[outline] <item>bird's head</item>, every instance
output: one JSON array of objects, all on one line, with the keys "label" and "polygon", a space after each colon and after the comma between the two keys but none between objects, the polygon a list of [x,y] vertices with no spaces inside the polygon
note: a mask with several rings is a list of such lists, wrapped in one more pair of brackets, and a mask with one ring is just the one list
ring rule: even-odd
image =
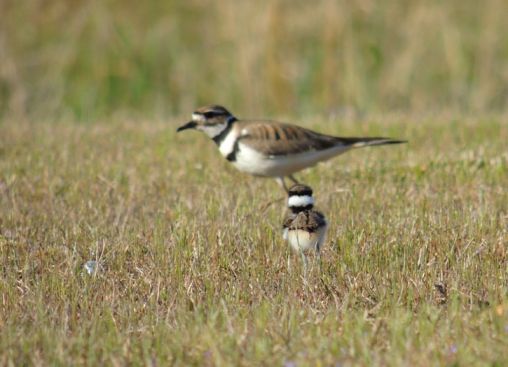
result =
[{"label": "bird's head", "polygon": [[224,107],[217,105],[211,105],[199,108],[192,113],[191,120],[177,129],[177,132],[189,129],[194,129],[202,131],[207,134],[210,138],[214,138],[220,135],[232,122],[236,121],[236,118]]},{"label": "bird's head", "polygon": [[296,212],[312,209],[314,205],[313,193],[312,188],[306,185],[300,184],[296,184],[289,188],[288,195],[288,206],[291,211]]}]

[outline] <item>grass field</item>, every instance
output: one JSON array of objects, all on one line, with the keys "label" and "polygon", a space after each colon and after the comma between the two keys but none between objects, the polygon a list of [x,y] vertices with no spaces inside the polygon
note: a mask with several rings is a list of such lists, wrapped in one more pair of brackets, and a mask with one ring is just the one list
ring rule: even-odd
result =
[{"label": "grass field", "polygon": [[[503,0],[389,1],[360,0],[276,1],[156,0],[142,3],[122,0],[26,1],[0,0],[0,366],[204,365],[347,366],[508,365],[508,41],[507,2]],[[336,135],[383,135],[410,140],[408,145],[373,148],[350,153],[302,173],[299,178],[314,188],[318,205],[331,222],[320,274],[314,268],[304,283],[300,261],[280,239],[285,197],[273,180],[257,179],[238,173],[220,156],[212,142],[198,133],[175,134],[175,129],[198,105],[222,103],[240,117],[277,117]],[[88,275],[84,264],[97,260],[98,272]]]},{"label": "grass field", "polygon": [[[283,366],[416,365],[508,365],[508,150],[508,121],[505,115],[479,118],[373,116],[365,120],[335,120],[317,116],[297,119],[304,125],[329,133],[348,135],[386,135],[410,140],[408,145],[359,150],[345,155],[298,175],[315,189],[317,205],[330,219],[329,239],[324,248],[322,274],[312,271],[304,284],[299,260],[282,241],[280,229],[284,206],[282,192],[273,180],[255,179],[237,172],[220,157],[213,143],[198,133],[174,134],[179,121],[111,121],[86,125],[67,123],[16,124],[5,121],[0,126],[0,365],[153,365],[276,365]],[[88,260],[99,261],[98,273],[88,276],[83,267]],[[286,265],[290,255],[291,272]]]}]

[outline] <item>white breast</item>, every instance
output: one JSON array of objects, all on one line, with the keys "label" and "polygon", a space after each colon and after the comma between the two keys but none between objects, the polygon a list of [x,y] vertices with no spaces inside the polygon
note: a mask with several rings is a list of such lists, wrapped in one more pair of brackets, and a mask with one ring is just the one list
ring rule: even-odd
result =
[{"label": "white breast", "polygon": [[321,161],[323,161],[345,152],[350,149],[340,146],[321,151],[312,151],[284,156],[269,156],[265,155],[260,152],[255,150],[244,144],[240,141],[239,146],[239,150],[236,156],[236,161],[233,163],[238,170],[254,175],[274,177],[279,176],[286,176],[299,171],[305,168],[312,166]]},{"label": "white breast", "polygon": [[253,175],[262,176],[272,176],[268,173],[271,163],[264,155],[259,152],[240,142],[238,147],[238,151],[236,155],[236,160],[232,162],[237,169],[243,172],[249,173]]},{"label": "white breast", "polygon": [[221,153],[224,157],[226,157],[231,153],[233,152],[235,143],[239,134],[234,130],[236,129],[231,129],[219,146],[219,149]]},{"label": "white breast", "polygon": [[316,232],[310,233],[306,231],[300,230],[284,230],[283,238],[287,240],[290,245],[295,251],[299,251],[316,250],[317,248],[321,248],[324,241],[327,227],[325,226]]}]

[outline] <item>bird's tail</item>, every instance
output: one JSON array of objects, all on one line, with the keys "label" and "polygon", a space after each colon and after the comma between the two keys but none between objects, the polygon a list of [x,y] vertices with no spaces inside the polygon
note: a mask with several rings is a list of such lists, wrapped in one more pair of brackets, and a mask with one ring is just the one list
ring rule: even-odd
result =
[{"label": "bird's tail", "polygon": [[407,140],[399,140],[383,137],[349,137],[347,138],[339,138],[341,143],[352,148],[357,148],[369,146],[385,145],[392,144],[398,144],[407,143]]}]

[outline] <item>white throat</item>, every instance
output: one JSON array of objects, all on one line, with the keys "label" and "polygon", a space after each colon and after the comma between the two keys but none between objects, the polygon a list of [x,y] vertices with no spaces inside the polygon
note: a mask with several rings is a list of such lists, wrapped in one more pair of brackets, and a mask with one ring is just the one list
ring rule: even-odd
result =
[{"label": "white throat", "polygon": [[219,135],[226,129],[228,125],[227,123],[223,123],[223,124],[212,125],[208,126],[202,125],[197,128],[202,131],[206,134],[211,138],[213,139],[215,137]]},{"label": "white throat", "polygon": [[288,202],[288,207],[305,207],[309,205],[313,205],[314,204],[314,200],[312,196],[306,195],[298,196],[294,195],[289,197]]}]

